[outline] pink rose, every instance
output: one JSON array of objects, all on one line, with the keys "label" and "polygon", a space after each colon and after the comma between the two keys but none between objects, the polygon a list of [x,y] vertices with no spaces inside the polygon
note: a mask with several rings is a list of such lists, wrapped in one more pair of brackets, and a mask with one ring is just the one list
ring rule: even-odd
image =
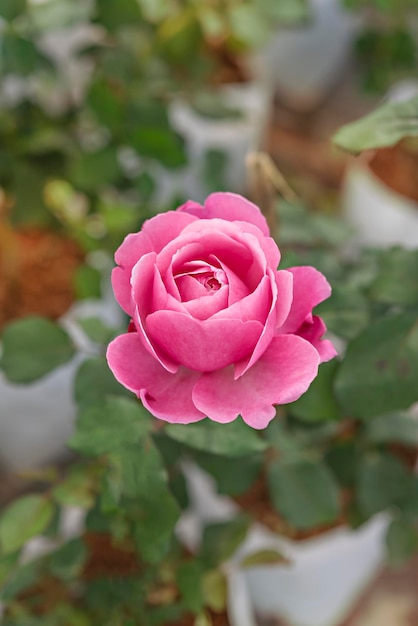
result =
[{"label": "pink rose", "polygon": [[158,215],[145,222],[140,232],[128,235],[116,253],[112,281],[115,295],[120,305],[132,319],[129,331],[110,342],[107,353],[108,363],[118,381],[137,395],[154,416],[172,423],[191,423],[207,417],[223,424],[232,421],[240,414],[246,423],[255,428],[264,428],[275,415],[274,405],[292,402],[303,394],[317,374],[319,362],[330,360],[337,353],[329,340],[321,340],[326,328],[322,320],[312,314],[312,308],[330,295],[330,287],[323,275],[312,267],[297,267],[279,271],[280,252],[258,207],[242,197],[231,193],[214,193],[208,197],[204,206],[190,201],[176,210]]}]

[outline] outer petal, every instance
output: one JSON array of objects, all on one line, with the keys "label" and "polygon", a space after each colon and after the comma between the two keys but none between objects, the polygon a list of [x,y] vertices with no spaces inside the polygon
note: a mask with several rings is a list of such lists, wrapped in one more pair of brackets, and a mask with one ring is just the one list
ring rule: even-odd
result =
[{"label": "outer petal", "polygon": [[119,247],[115,254],[115,261],[119,267],[114,269],[112,276],[112,284],[115,296],[121,307],[131,316],[133,308],[130,289],[130,277],[132,268],[142,256],[150,252],[160,252],[163,247],[174,238],[178,236],[187,225],[196,220],[192,215],[170,211],[155,216],[144,223],[140,232],[128,235]]},{"label": "outer petal", "polygon": [[196,203],[190,201],[178,208],[178,212],[185,212],[200,218],[206,219],[219,218],[230,221],[241,221],[248,222],[257,226],[267,237],[269,234],[269,229],[265,218],[257,206],[245,198],[240,195],[228,192],[217,192],[209,195],[203,208]]},{"label": "outer petal", "polygon": [[137,333],[130,333],[119,336],[110,343],[107,350],[107,358],[109,366],[115,377],[119,382],[138,396],[149,411],[155,416],[166,421],[174,423],[189,423],[198,421],[204,418],[205,414],[198,410],[192,402],[192,389],[201,375],[181,367],[176,374],[169,374],[144,348]]},{"label": "outer petal", "polygon": [[300,337],[291,335],[281,335],[273,339],[268,348],[254,366],[241,377],[235,381],[233,367],[202,375],[193,390],[193,401],[197,408],[216,422],[230,422],[240,413],[245,422],[255,428],[264,428],[275,415],[273,405],[289,403],[299,398],[307,389],[317,374],[319,362],[318,352],[310,343]]},{"label": "outer petal", "polygon": [[312,309],[321,302],[329,297],[331,293],[331,288],[323,274],[314,268],[309,266],[298,267],[289,268],[285,271],[291,272],[294,278],[293,287],[293,300],[289,315],[283,325],[277,329],[280,334],[285,334],[295,332],[305,321],[312,322]]},{"label": "outer petal", "polygon": [[240,319],[211,319],[200,321],[180,312],[163,310],[149,315],[146,320],[146,331],[154,344],[160,346],[172,359],[189,368],[200,372],[217,370],[242,359],[252,352],[262,331],[263,326],[260,322],[251,320],[243,323]]},{"label": "outer petal", "polygon": [[322,363],[330,360],[336,356],[337,352],[330,340],[321,339],[327,330],[325,324],[321,318],[317,316],[313,316],[312,323],[307,322],[302,325],[297,332],[297,334],[307,340],[315,347],[319,354]]}]

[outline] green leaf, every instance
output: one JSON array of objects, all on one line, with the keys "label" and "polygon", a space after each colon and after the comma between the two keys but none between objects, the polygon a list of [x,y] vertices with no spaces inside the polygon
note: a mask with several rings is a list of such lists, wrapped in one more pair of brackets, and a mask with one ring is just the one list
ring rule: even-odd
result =
[{"label": "green leaf", "polygon": [[106,345],[115,337],[116,331],[105,324],[103,320],[97,317],[87,317],[89,318],[84,318],[77,321],[90,340],[101,345]]},{"label": "green leaf", "polygon": [[351,286],[334,285],[331,296],[317,307],[315,312],[322,317],[328,329],[343,339],[353,339],[367,326],[370,321],[370,305],[365,296],[356,288]]},{"label": "green leaf", "polygon": [[339,494],[338,487],[331,473],[325,464],[319,461],[307,460],[281,461],[280,459],[271,463],[268,469],[268,483],[273,506],[285,520],[295,528],[300,529],[306,529],[333,522],[337,518],[339,511]]},{"label": "green leaf", "polygon": [[366,422],[364,433],[366,438],[373,443],[392,443],[394,442],[414,447],[418,446],[418,421],[414,416],[404,413],[391,413],[391,414],[380,416]]},{"label": "green leaf", "polygon": [[204,608],[204,603],[202,583],[203,570],[202,563],[195,559],[181,564],[176,573],[176,580],[181,596],[182,602],[187,610],[196,614]]},{"label": "green leaf", "polygon": [[249,529],[251,522],[251,518],[245,514],[241,514],[228,521],[209,524],[204,527],[202,538],[201,554],[204,562],[210,567],[216,567],[221,564],[234,555],[234,554],[243,542]]},{"label": "green leaf", "polygon": [[92,476],[90,476],[87,470],[84,466],[75,466],[70,468],[69,475],[53,489],[52,496],[57,503],[63,506],[74,506],[89,509],[94,506],[95,498],[95,482]]},{"label": "green leaf", "polygon": [[225,574],[221,571],[216,569],[206,572],[203,579],[203,593],[205,601],[205,605],[215,612],[219,613],[219,612],[224,611],[227,603],[227,582]]},{"label": "green leaf", "polygon": [[77,429],[70,439],[69,444],[73,449],[88,456],[96,456],[110,452],[135,442],[146,436],[152,426],[149,416],[137,401],[121,397],[107,397],[99,406],[91,405],[81,410],[77,423]]},{"label": "green leaf", "polygon": [[372,284],[370,290],[371,298],[377,301],[385,304],[410,305],[418,305],[418,250],[408,250],[398,247],[384,252],[380,259],[380,271],[376,279]]},{"label": "green leaf", "polygon": [[360,511],[366,516],[371,516],[378,512],[386,510],[393,506],[399,506],[415,495],[416,487],[413,476],[399,460],[388,454],[376,453],[362,459],[358,467],[356,495]]},{"label": "green leaf", "polygon": [[51,63],[40,51],[36,46],[33,41],[22,37],[12,30],[7,30],[2,33],[2,44],[0,60],[0,71],[3,75],[9,73],[27,76],[37,72],[38,70],[50,67]]},{"label": "green leaf", "polygon": [[377,320],[348,345],[346,355],[336,375],[335,390],[337,398],[347,414],[359,418],[368,418],[394,411],[406,409],[418,400],[418,391],[416,383],[418,379],[418,326],[416,314],[392,314]]},{"label": "green leaf", "polygon": [[153,126],[148,127],[138,126],[132,133],[130,139],[130,144],[141,156],[155,159],[168,168],[174,168],[184,166],[187,162],[183,139],[169,128]]},{"label": "green leaf", "polygon": [[31,538],[42,533],[47,528],[53,517],[54,511],[54,506],[46,497],[34,494],[21,497],[8,506],[4,511],[0,519],[0,544],[1,548],[4,553],[9,553],[19,549]]},{"label": "green leaf", "polygon": [[228,424],[220,424],[212,421],[207,418],[196,424],[184,425],[168,425],[165,429],[165,434],[170,437],[192,448],[216,454],[234,457],[263,451],[267,446],[266,442],[262,440],[258,434],[241,420],[236,420]]},{"label": "green leaf", "polygon": [[80,573],[87,558],[87,551],[84,543],[81,539],[77,538],[68,542],[62,546],[52,554],[49,560],[49,568],[52,574],[64,580],[76,578]]},{"label": "green leaf", "polygon": [[390,562],[394,565],[398,565],[410,558],[418,551],[418,532],[415,521],[402,517],[398,517],[392,521],[388,530],[386,537],[386,543]]},{"label": "green leaf", "polygon": [[5,329],[2,336],[3,352],[0,361],[0,366],[9,380],[16,383],[27,383],[38,379],[47,374],[57,367],[70,361],[75,354],[75,350],[72,341],[66,332],[56,324],[46,319],[33,316],[10,323]]},{"label": "green leaf", "polygon": [[359,120],[343,126],[333,137],[333,142],[341,148],[353,153],[358,153],[365,150],[393,145],[405,137],[418,135],[418,95],[405,102],[388,102]]},{"label": "green leaf", "polygon": [[360,459],[359,441],[357,440],[337,441],[334,445],[325,455],[325,461],[335,475],[340,485],[344,487],[350,488],[354,487],[356,479],[357,470]]},{"label": "green leaf", "polygon": [[341,415],[339,407],[334,396],[333,385],[335,375],[339,364],[336,359],[320,366],[317,378],[312,383],[307,392],[297,401],[289,405],[289,411],[304,422],[315,423],[330,420],[337,420]]},{"label": "green leaf", "polygon": [[168,487],[168,477],[160,455],[152,440],[148,438],[142,440],[139,444],[126,447],[109,456],[113,474],[111,478],[114,490],[130,501],[130,515],[135,521],[133,532],[136,545],[139,553],[144,560],[153,563],[161,559],[167,551],[179,513],[178,505]]},{"label": "green leaf", "polygon": [[88,265],[81,265],[76,270],[74,278],[74,287],[77,299],[96,298],[100,298],[102,292],[101,288],[102,278],[102,273],[97,269]]},{"label": "green leaf", "polygon": [[2,0],[0,7],[0,17],[4,18],[7,21],[11,21],[23,13],[26,7],[26,0]]},{"label": "green leaf", "polygon": [[97,189],[104,188],[118,182],[121,177],[121,171],[117,157],[116,152],[113,148],[108,147],[97,152],[91,153],[81,153],[72,163],[70,168],[69,175],[72,184],[82,190],[89,192],[97,192]]},{"label": "green leaf", "polygon": [[138,23],[141,17],[138,2],[135,0],[120,0],[115,4],[114,0],[97,0],[98,21],[107,29],[112,32],[124,26]]},{"label": "green leaf", "polygon": [[242,457],[227,457],[198,451],[195,456],[196,462],[211,475],[212,475],[216,482],[218,492],[223,494],[236,495],[240,494],[247,490],[252,484],[261,470],[263,459],[262,454],[258,454]]},{"label": "green leaf", "polygon": [[105,357],[95,357],[85,360],[77,371],[74,390],[76,403],[82,408],[91,405],[96,405],[101,403],[109,396],[119,396],[127,398],[132,398],[132,393],[118,383],[108,366]]},{"label": "green leaf", "polygon": [[289,561],[282,553],[275,549],[262,549],[255,552],[249,554],[243,558],[240,562],[240,566],[244,568],[248,568],[260,566],[273,565],[280,565],[289,564]]},{"label": "green leaf", "polygon": [[39,580],[39,572],[41,565],[40,560],[34,560],[24,565],[20,566],[10,575],[5,583],[0,587],[0,597],[3,602],[7,603],[14,599],[25,590],[36,584],[37,580]]}]

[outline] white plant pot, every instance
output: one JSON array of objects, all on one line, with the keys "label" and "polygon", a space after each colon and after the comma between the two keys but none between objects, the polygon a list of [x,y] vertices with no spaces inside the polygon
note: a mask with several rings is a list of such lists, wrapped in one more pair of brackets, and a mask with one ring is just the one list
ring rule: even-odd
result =
[{"label": "white plant pot", "polygon": [[[384,536],[390,520],[386,514],[376,516],[356,531],[344,526],[338,527],[316,537],[300,541],[293,541],[272,532],[260,524],[253,525],[245,541],[232,560],[232,568],[238,588],[247,590],[246,603],[254,613],[248,619],[254,619],[254,614],[281,618],[290,626],[337,626],[346,615],[358,597],[383,565],[385,556]],[[239,511],[238,506],[227,497],[216,494],[213,479],[195,465],[187,464],[185,471],[194,514],[196,519],[195,525],[230,519]],[[289,564],[260,566],[242,569],[239,565],[243,558],[262,549],[276,549],[289,560]],[[195,547],[197,533],[195,532],[189,544],[190,549]]]},{"label": "white plant pot", "polygon": [[354,165],[348,169],[345,180],[342,193],[342,212],[345,219],[354,228],[356,244],[377,247],[389,247],[395,245],[400,245],[408,249],[418,248],[418,203],[394,191],[387,186],[371,171],[366,162]]},{"label": "white plant pot", "polygon": [[316,107],[322,100],[340,77],[351,56],[354,38],[359,26],[359,20],[354,14],[344,10],[340,0],[310,0],[308,7],[311,15],[308,21],[292,27],[281,26],[270,40],[264,50],[264,55],[273,89],[278,92],[282,101],[295,110],[306,112]]},{"label": "white plant pot", "polygon": [[240,116],[232,119],[216,119],[204,116],[195,111],[188,102],[179,98],[173,101],[169,109],[171,126],[185,138],[188,161],[188,165],[181,170],[166,173],[165,177],[159,177],[159,192],[161,197],[172,195],[176,192],[202,203],[209,193],[203,181],[204,161],[207,151],[214,150],[224,153],[227,161],[224,176],[226,190],[244,193],[247,189],[247,176],[246,157],[252,151],[260,149],[263,143],[271,111],[272,98],[268,83],[265,79],[261,68],[257,79],[244,83],[226,85],[219,89],[219,98],[225,106],[240,111]]},{"label": "white plant pot", "polygon": [[[0,371],[0,463],[8,470],[13,472],[36,467],[55,460],[65,452],[65,442],[72,433],[76,412],[73,396],[73,385],[75,374],[84,356],[79,352],[69,363],[56,369],[50,374],[31,384],[11,384]],[[68,331],[80,352],[94,354],[95,348],[83,333],[76,320],[83,317],[99,317],[106,323],[113,325],[120,323],[121,316],[111,295],[103,300],[79,302],[72,307],[59,322]]]}]

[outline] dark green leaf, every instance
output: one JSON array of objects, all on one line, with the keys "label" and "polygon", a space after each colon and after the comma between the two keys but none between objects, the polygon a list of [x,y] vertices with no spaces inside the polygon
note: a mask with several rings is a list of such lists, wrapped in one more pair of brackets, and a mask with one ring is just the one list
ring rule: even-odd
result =
[{"label": "dark green leaf", "polygon": [[322,317],[329,330],[341,337],[345,339],[352,339],[360,333],[368,324],[370,320],[370,306],[364,295],[357,289],[350,286],[345,286],[335,285],[333,289],[331,296],[317,307],[316,313]]},{"label": "dark green leaf", "polygon": [[370,441],[374,443],[388,443],[395,442],[414,447],[418,446],[418,420],[411,415],[403,413],[395,413],[387,415],[380,416],[366,422],[365,427],[365,436]]},{"label": "dark green leaf", "polygon": [[337,373],[335,387],[337,398],[347,414],[360,418],[368,418],[408,408],[418,400],[418,389],[416,383],[418,379],[418,323],[416,314],[393,314],[376,321],[348,345],[345,357]]},{"label": "dark green leaf", "polygon": [[68,542],[62,546],[51,555],[49,562],[49,568],[52,574],[64,580],[76,578],[79,575],[86,560],[87,554],[86,546],[82,540],[77,538]]},{"label": "dark green leaf", "polygon": [[110,370],[104,357],[93,357],[83,362],[76,374],[74,394],[77,404],[81,407],[100,404],[104,401],[107,396],[121,396],[127,398],[132,398],[132,394],[128,390],[118,383]]},{"label": "dark green leaf", "polygon": [[184,148],[184,143],[181,137],[169,128],[157,127],[144,127],[140,126],[133,131],[130,139],[131,145],[141,156],[155,159],[167,167],[172,168],[181,167],[187,163],[186,154]]},{"label": "dark green leaf", "polygon": [[256,478],[262,467],[262,454],[258,454],[242,457],[227,457],[219,455],[214,455],[198,451],[195,456],[196,462],[210,474],[212,475],[216,482],[218,493],[233,495],[237,495],[242,493],[249,488]]},{"label": "dark green leaf", "polygon": [[402,463],[394,457],[388,454],[380,454],[376,453],[362,459],[358,468],[356,493],[360,511],[366,516],[371,516],[376,513],[386,510],[393,506],[399,506],[415,494],[416,487],[412,475]]},{"label": "dark green leaf", "polygon": [[335,475],[340,485],[344,487],[352,488],[355,482],[357,470],[360,459],[360,453],[358,444],[358,440],[339,441],[326,453],[325,460]]},{"label": "dark green leaf", "polygon": [[101,294],[102,273],[98,270],[88,265],[82,265],[77,268],[74,278],[74,287],[77,299],[79,299],[94,298],[92,299],[100,298]]},{"label": "dark green leaf", "polygon": [[9,324],[5,329],[2,336],[3,352],[0,362],[0,366],[9,380],[16,383],[26,383],[38,379],[47,374],[57,367],[66,363],[75,355],[75,349],[70,338],[64,330],[51,321],[38,317],[28,317]]},{"label": "dark green leaf", "polygon": [[338,487],[329,469],[321,461],[305,460],[285,461],[277,460],[269,464],[268,473],[269,490],[274,507],[287,522],[297,529],[306,529],[333,522],[339,514],[339,496]]},{"label": "dark green leaf", "polygon": [[405,102],[387,102],[361,119],[344,126],[333,136],[333,140],[336,145],[350,152],[357,153],[365,150],[393,145],[405,137],[418,135],[418,95]]},{"label": "dark green leaf", "polygon": [[289,411],[304,422],[318,422],[330,420],[337,420],[340,416],[340,411],[334,395],[333,386],[335,375],[339,365],[338,361],[335,359],[330,362],[321,365],[317,378],[312,383],[308,390],[300,399],[289,406]]},{"label": "dark green leaf", "polygon": [[397,565],[402,563],[413,556],[418,550],[418,531],[416,525],[412,520],[402,517],[398,517],[392,521],[386,536],[386,542],[389,559],[392,564]]},{"label": "dark green leaf", "polygon": [[418,305],[418,250],[408,250],[401,248],[393,248],[382,255],[380,259],[380,272],[373,284],[372,282],[370,295],[375,300],[386,304],[409,305]]},{"label": "dark green leaf", "polygon": [[192,448],[216,454],[234,457],[263,451],[266,447],[266,443],[261,438],[258,433],[245,424],[242,420],[238,419],[228,424],[220,424],[212,421],[207,418],[196,424],[184,425],[168,425],[165,429],[165,434],[170,437]]},{"label": "dark green leaf", "polygon": [[9,553],[19,549],[31,538],[42,533],[48,526],[54,514],[54,505],[45,497],[40,495],[31,494],[22,497],[14,501],[4,510],[0,519],[0,544],[1,548],[4,553]]},{"label": "dark green leaf", "polygon": [[93,192],[97,192],[97,189],[104,188],[118,182],[121,177],[121,170],[117,158],[116,151],[112,148],[106,148],[98,152],[90,153],[81,153],[72,163],[69,174],[72,184],[84,191]]},{"label": "dark green leaf", "polygon": [[99,406],[91,405],[81,410],[77,424],[76,431],[69,440],[69,445],[75,450],[89,456],[95,456],[110,452],[135,442],[146,436],[152,426],[149,416],[137,401],[121,397],[107,397]]},{"label": "dark green leaf", "polygon": [[203,561],[210,567],[214,567],[219,565],[234,555],[234,554],[243,542],[247,534],[251,521],[247,515],[243,514],[235,517],[229,521],[210,524],[206,525],[203,531],[201,552]]},{"label": "dark green leaf", "polygon": [[31,40],[22,37],[12,30],[6,30],[2,35],[2,45],[0,61],[0,70],[2,74],[10,73],[28,76],[40,70],[50,66],[50,63]]},{"label": "dark green leaf", "polygon": [[202,584],[202,578],[204,570],[201,563],[197,560],[192,560],[182,564],[181,564],[176,573],[176,579],[180,593],[182,598],[182,602],[187,610],[196,614],[204,608],[204,602]]}]

